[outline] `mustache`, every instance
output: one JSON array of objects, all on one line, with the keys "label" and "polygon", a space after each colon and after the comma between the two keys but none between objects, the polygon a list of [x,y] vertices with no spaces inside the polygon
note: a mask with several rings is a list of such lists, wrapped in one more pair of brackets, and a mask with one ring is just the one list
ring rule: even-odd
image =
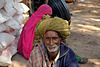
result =
[{"label": "mustache", "polygon": [[52,45],[48,44],[47,47],[54,48],[58,46],[60,45],[56,44]]}]

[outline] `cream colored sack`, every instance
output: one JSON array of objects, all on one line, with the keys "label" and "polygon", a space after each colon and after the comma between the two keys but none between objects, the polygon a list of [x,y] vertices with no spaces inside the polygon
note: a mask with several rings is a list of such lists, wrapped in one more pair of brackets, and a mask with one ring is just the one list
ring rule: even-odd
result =
[{"label": "cream colored sack", "polygon": [[6,48],[14,41],[15,37],[7,33],[0,33],[0,52],[4,50]]},{"label": "cream colored sack", "polygon": [[8,29],[8,27],[3,24],[0,24],[0,32],[7,31]]},{"label": "cream colored sack", "polygon": [[15,19],[11,18],[4,23],[4,24],[14,29],[20,29],[21,28],[20,25]]},{"label": "cream colored sack", "polygon": [[0,10],[5,4],[4,0],[0,0]]},{"label": "cream colored sack", "polygon": [[13,55],[17,53],[17,46],[18,40],[14,39],[16,40],[8,47],[4,50],[5,51],[0,52],[0,66],[7,66],[12,63],[11,59]]}]

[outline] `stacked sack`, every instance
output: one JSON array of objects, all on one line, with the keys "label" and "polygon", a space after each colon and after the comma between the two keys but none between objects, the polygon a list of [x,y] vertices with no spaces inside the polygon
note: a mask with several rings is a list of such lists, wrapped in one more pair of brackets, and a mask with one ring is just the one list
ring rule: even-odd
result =
[{"label": "stacked sack", "polygon": [[25,13],[29,11],[29,8],[23,3],[19,3],[23,0],[0,0],[0,66],[7,66],[12,63],[11,60],[12,56],[17,53],[17,47],[18,39],[19,39],[18,37],[20,36],[21,30],[23,26],[23,20],[29,16],[26,14]]}]

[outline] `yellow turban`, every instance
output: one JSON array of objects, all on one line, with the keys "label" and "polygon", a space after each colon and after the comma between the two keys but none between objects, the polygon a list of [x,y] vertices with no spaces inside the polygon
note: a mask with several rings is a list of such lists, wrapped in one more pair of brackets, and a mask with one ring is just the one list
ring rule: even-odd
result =
[{"label": "yellow turban", "polygon": [[46,18],[39,22],[41,23],[38,25],[37,34],[41,35],[42,37],[47,30],[51,30],[59,32],[62,38],[65,39],[67,38],[70,33],[70,28],[68,24],[68,21],[62,19],[58,17],[50,18],[51,17],[47,18],[49,17]]}]

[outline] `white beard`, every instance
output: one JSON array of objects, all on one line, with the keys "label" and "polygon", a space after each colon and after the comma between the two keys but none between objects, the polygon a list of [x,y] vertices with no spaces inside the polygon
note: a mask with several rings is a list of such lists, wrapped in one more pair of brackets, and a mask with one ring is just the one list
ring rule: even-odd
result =
[{"label": "white beard", "polygon": [[59,49],[59,45],[55,45],[57,44],[50,46],[52,45],[46,45],[47,48],[49,52],[55,52]]}]

